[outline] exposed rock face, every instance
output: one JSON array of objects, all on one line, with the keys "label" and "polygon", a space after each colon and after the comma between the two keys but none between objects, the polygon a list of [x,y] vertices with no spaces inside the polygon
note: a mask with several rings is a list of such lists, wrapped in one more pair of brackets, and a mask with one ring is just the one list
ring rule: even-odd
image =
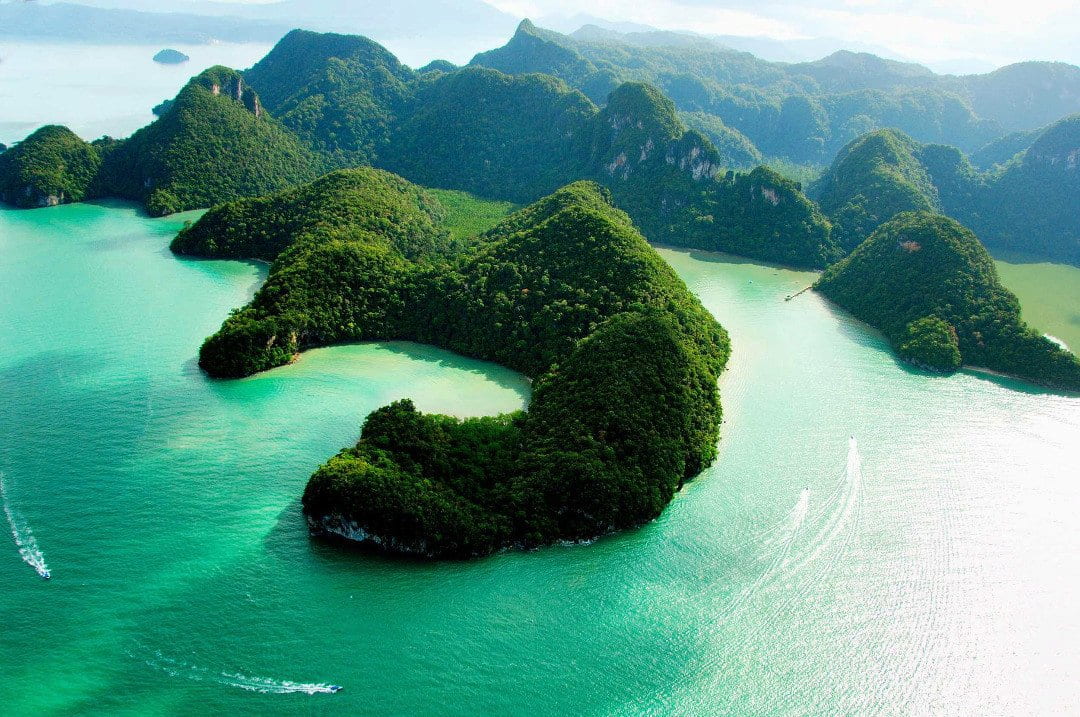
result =
[{"label": "exposed rock face", "polygon": [[400,555],[430,558],[435,556],[430,546],[423,539],[407,542],[391,537],[380,536],[370,532],[361,526],[358,522],[346,519],[339,515],[327,515],[317,519],[311,516],[305,516],[310,535],[317,537],[336,538],[351,541],[372,549]]},{"label": "exposed rock face", "polygon": [[1072,173],[1080,172],[1080,115],[1074,115],[1063,120],[1052,126],[1032,144],[1024,159],[1025,164],[1040,165]]},{"label": "exposed rock face", "polygon": [[257,93],[249,86],[245,84],[243,78],[238,72],[227,77],[211,82],[210,89],[213,95],[224,95],[242,104],[257,117],[262,117],[263,109]]},{"label": "exposed rock face", "polygon": [[635,83],[625,83],[610,95],[608,105],[599,116],[599,128],[593,150],[594,163],[611,178],[627,180],[636,174],[652,177],[659,173],[664,165],[675,168],[696,182],[713,178],[720,172],[719,159],[714,148],[704,136],[693,130],[688,131],[677,118],[672,103],[651,86]]}]

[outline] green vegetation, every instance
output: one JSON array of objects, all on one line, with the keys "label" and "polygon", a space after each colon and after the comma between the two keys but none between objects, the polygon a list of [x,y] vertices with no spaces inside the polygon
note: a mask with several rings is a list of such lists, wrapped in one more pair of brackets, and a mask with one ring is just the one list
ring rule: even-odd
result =
[{"label": "green vegetation", "polygon": [[1080,264],[1080,121],[1080,115],[1072,115],[1046,129],[1015,159],[986,173],[979,173],[957,149],[940,145],[922,145],[897,130],[881,130],[864,135],[843,149],[827,172],[809,188],[832,222],[836,240],[847,250],[853,249],[883,223],[902,211],[930,211],[944,213],[972,227],[988,247],[1027,256]]},{"label": "green vegetation", "polygon": [[538,75],[512,76],[480,68],[469,68],[451,73],[424,76],[404,119],[398,127],[379,165],[426,186],[460,189],[477,195],[523,203],[534,200],[580,177],[582,134],[597,110],[589,100],[553,77]]},{"label": "green vegetation", "polygon": [[1046,127],[1038,129],[1013,132],[998,138],[988,143],[971,154],[970,161],[976,167],[984,171],[991,169],[996,165],[1003,165],[1031,146],[1034,141],[1045,131]]},{"label": "green vegetation", "polygon": [[985,189],[980,195],[975,214],[964,218],[992,248],[1025,255],[1080,265],[1080,114],[1075,114],[1051,125],[1017,158],[987,176]]},{"label": "green vegetation", "polygon": [[[376,411],[366,420],[360,442],[332,459],[313,476],[304,494],[304,509],[313,530],[364,540],[392,551],[435,557],[482,555],[505,547],[541,545],[559,540],[581,540],[642,523],[658,515],[680,485],[714,459],[720,413],[715,381],[730,351],[726,334],[595,183],[575,183],[508,217],[467,246],[440,243],[439,212],[426,205],[423,192],[377,170],[360,170],[324,187],[312,185],[269,201],[251,200],[210,212],[178,240],[175,249],[234,256],[245,246],[256,257],[278,252],[266,284],[249,306],[235,313],[203,347],[199,363],[214,376],[239,376],[286,362],[309,346],[363,339],[410,339],[511,366],[535,379],[532,404],[526,413],[464,421],[420,414],[407,400]],[[350,198],[371,209],[360,217],[324,225],[320,206],[301,207],[295,197],[325,193],[336,218]],[[406,236],[394,233],[390,216],[408,216],[414,227]],[[408,253],[418,233],[430,237],[426,251]],[[225,223],[234,226],[228,242],[210,245]],[[287,247],[278,239],[286,234],[296,237]]]},{"label": "green vegetation", "polygon": [[[419,188],[390,173],[371,169],[333,171],[312,183],[263,197],[238,200],[214,207],[194,225],[180,232],[172,243],[171,249],[178,254],[217,258],[254,258],[271,262],[301,237],[315,229],[326,232],[362,229],[390,241],[404,257],[414,259],[449,251],[449,241],[437,225],[443,221],[444,211],[438,201]],[[472,206],[483,207],[478,199]]]},{"label": "green vegetation", "polygon": [[761,164],[763,159],[760,152],[747,137],[740,132],[724,124],[719,117],[701,112],[681,112],[678,117],[686,126],[701,133],[709,139],[716,149],[720,162],[725,168],[740,169],[749,169]]},{"label": "green vegetation", "polygon": [[445,217],[442,224],[448,229],[453,240],[462,241],[478,236],[489,230],[517,208],[512,202],[482,199],[468,193],[455,190],[429,189],[428,193],[436,198],[445,211]]},{"label": "green vegetation", "polygon": [[934,370],[953,372],[960,368],[962,364],[958,336],[954,327],[936,316],[931,316],[917,319],[909,324],[897,350],[900,356],[913,363]]},{"label": "green vegetation", "polygon": [[92,194],[91,187],[101,163],[101,155],[97,148],[84,141],[64,126],[44,126],[10,149],[0,154],[0,200],[24,208],[30,208],[82,201]]},{"label": "green vegetation", "polygon": [[263,110],[259,98],[236,71],[215,66],[193,79],[157,120],[120,143],[105,156],[99,180],[102,193],[143,202],[153,216],[207,206],[245,196],[257,196],[316,178],[326,165]]},{"label": "green vegetation", "polygon": [[814,288],[861,320],[882,331],[904,357],[940,370],[950,370],[957,365],[952,351],[954,342],[963,364],[991,369],[1054,388],[1072,391],[1080,391],[1080,359],[1034,331],[1021,320],[1018,299],[1000,284],[993,261],[973,233],[950,218],[928,213],[905,212],[882,225],[848,257],[828,269]]},{"label": "green vegetation", "polygon": [[324,156],[332,166],[343,167],[377,163],[377,159],[389,144],[391,128],[413,90],[414,73],[383,47],[364,37],[294,30],[284,37],[267,56],[245,73],[245,80],[258,89],[268,110],[307,144]]},{"label": "green vegetation", "polygon": [[[1080,108],[1080,69],[1059,63],[1024,63],[979,76],[955,77],[935,75],[924,67],[887,60],[863,53],[839,52],[816,62],[789,64],[768,62],[702,38],[672,33],[613,33],[581,32],[566,36],[538,28],[526,20],[506,46],[477,55],[472,63],[509,73],[540,72],[560,77],[599,104],[615,86],[628,81],[646,82],[660,88],[682,112],[708,114],[748,138],[762,155],[806,165],[823,165],[845,144],[868,131],[894,126],[924,142],[945,143],[971,152],[1009,131],[1039,127]],[[686,120],[692,126],[709,135],[699,122]]]},{"label": "green vegetation", "polygon": [[594,124],[589,175],[610,187],[617,204],[629,214],[651,240],[675,245],[722,251],[790,265],[820,268],[841,255],[830,235],[830,224],[794,183],[761,166],[748,174],[722,171],[721,158],[708,140],[696,131],[685,129],[675,112],[673,103],[651,86],[628,82],[613,91]]},{"label": "green vegetation", "polygon": [[909,137],[895,130],[879,130],[860,137],[842,150],[826,173],[809,190],[833,223],[835,238],[848,252],[859,245],[879,226],[900,212],[909,211],[941,211],[940,199],[928,173],[916,156],[922,147]]}]

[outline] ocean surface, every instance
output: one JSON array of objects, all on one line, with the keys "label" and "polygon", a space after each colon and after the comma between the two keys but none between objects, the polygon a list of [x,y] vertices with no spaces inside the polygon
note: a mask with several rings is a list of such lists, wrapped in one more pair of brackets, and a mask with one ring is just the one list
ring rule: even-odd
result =
[{"label": "ocean surface", "polygon": [[264,268],[248,263],[180,260],[167,251],[168,240],[190,215],[151,220],[127,204],[99,204],[0,213],[0,486],[8,535],[0,540],[0,708],[4,714],[320,714],[543,715],[1042,714],[1073,709],[1080,703],[1080,535],[1075,528],[1080,499],[1080,398],[1049,394],[1020,383],[973,373],[937,378],[900,365],[877,335],[829,307],[812,291],[785,303],[814,276],[685,250],[660,250],[732,334],[735,354],[721,382],[725,421],[718,462],[686,487],[657,522],[589,545],[557,547],[469,562],[422,563],[374,557],[308,539],[298,499],[312,469],[355,438],[368,411],[407,395],[423,409],[469,416],[513,410],[528,402],[529,384],[514,372],[427,347],[407,344],[365,344],[313,351],[291,366],[240,381],[209,381],[194,364],[199,344],[263,280]]},{"label": "ocean surface", "polygon": [[192,59],[178,66],[155,63],[151,59],[163,46],[105,46],[86,44],[35,42],[15,42],[8,38],[0,38],[0,143],[11,144],[22,139],[43,124],[63,124],[88,141],[104,135],[124,138],[154,119],[151,109],[164,100],[173,98],[192,76],[217,63],[242,70],[250,67],[269,51],[271,45],[253,44],[173,45]]}]

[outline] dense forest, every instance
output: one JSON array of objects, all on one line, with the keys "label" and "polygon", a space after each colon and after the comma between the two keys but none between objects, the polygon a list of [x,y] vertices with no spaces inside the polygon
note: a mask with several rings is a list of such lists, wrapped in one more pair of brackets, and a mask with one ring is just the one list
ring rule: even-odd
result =
[{"label": "dense forest", "polygon": [[257,95],[236,71],[217,66],[201,73],[189,83],[156,121],[106,151],[99,184],[103,194],[144,202],[152,216],[209,206],[239,197],[260,195],[316,178],[326,168],[325,162],[265,112]]},{"label": "dense forest", "polygon": [[[1076,115],[1035,133],[1027,130],[1006,134],[1000,107],[973,124],[993,130],[969,147],[990,139],[978,152],[980,172],[956,149],[915,140],[898,130],[873,130],[887,123],[907,128],[918,138],[944,139],[943,130],[963,126],[975,106],[996,106],[993,91],[1007,96],[1012,117],[1036,122],[1049,107],[1079,107],[1072,70],[1052,65],[1015,66],[984,76],[946,79],[917,66],[848,53],[797,65],[772,63],[719,47],[709,40],[670,33],[556,35],[524,22],[509,45],[478,56],[470,68],[435,62],[418,72],[404,66],[387,50],[364,37],[292,31],[254,68],[242,74],[214,67],[157,109],[159,119],[127,140],[94,142],[102,167],[89,185],[76,173],[60,193],[38,192],[15,171],[30,155],[55,143],[28,143],[19,162],[0,162],[0,186],[30,188],[29,204],[108,195],[138,200],[156,215],[271,192],[309,180],[332,168],[370,165],[390,170],[422,185],[467,191],[489,198],[528,203],[577,178],[604,184],[650,240],[818,269],[851,250],[898,211],[941,211],[971,226],[990,247],[1060,261],[1080,262],[1077,151]],[[826,158],[840,140],[859,135],[841,148],[831,168],[809,188],[820,209],[802,193],[802,184],[767,169],[741,170],[765,161],[789,176],[804,177],[812,171],[775,156],[799,157],[755,144],[750,127],[781,133],[785,141],[822,147]],[[884,94],[891,103],[905,93],[930,93],[937,106],[911,105],[912,116],[939,129],[931,132],[898,114],[857,114],[842,132],[834,127],[832,100],[855,112],[866,93]],[[768,118],[740,99],[730,114],[685,99],[702,77],[731,94],[768,92]],[[35,176],[52,185],[67,172],[64,152],[42,151],[32,162]],[[1020,92],[1023,79],[1040,78],[1038,92]],[[965,112],[941,109],[956,100]]]},{"label": "dense forest", "polygon": [[665,92],[682,112],[706,114],[718,118],[724,126],[745,136],[761,154],[807,164],[826,164],[843,145],[860,135],[879,128],[896,127],[923,142],[950,144],[971,152],[1009,132],[1040,127],[1080,109],[1080,68],[1061,63],[1020,63],[987,74],[962,77],[939,76],[922,66],[883,59],[872,55],[842,51],[817,61],[793,64],[769,62],[700,37],[667,32],[619,34],[583,30],[569,36],[542,29],[525,20],[506,46],[477,55],[472,63],[511,73],[538,72],[558,76],[600,103],[614,87],[626,81],[648,82]]},{"label": "dense forest", "polygon": [[92,186],[101,164],[101,153],[96,147],[84,141],[65,127],[51,125],[42,127],[11,149],[0,153],[0,200],[22,208],[32,208],[80,201],[93,196]]},{"label": "dense forest", "polygon": [[[440,557],[481,555],[508,546],[536,546],[559,540],[580,540],[641,523],[658,515],[678,487],[715,458],[720,412],[716,383],[729,352],[727,335],[596,183],[574,183],[509,217],[482,236],[465,242],[449,241],[438,200],[395,176],[376,170],[351,170],[266,200],[245,200],[214,210],[176,239],[173,250],[203,255],[275,257],[268,280],[249,306],[233,314],[203,348],[199,363],[214,376],[245,375],[289,361],[295,353],[311,346],[362,339],[412,339],[505,364],[535,379],[529,412],[465,421],[421,414],[406,400],[378,410],[366,419],[361,439],[315,472],[304,495],[304,509],[313,530],[367,541],[390,551]],[[327,224],[319,196],[331,207]],[[218,241],[226,225],[233,233]]]},{"label": "dense forest", "polygon": [[1018,299],[1000,284],[993,260],[973,233],[952,219],[926,212],[902,212],[882,225],[848,257],[827,269],[814,288],[861,320],[880,330],[905,359],[927,368],[949,372],[963,365],[987,368],[1058,389],[1080,392],[1080,359],[1028,327],[1021,319]]},{"label": "dense forest", "polygon": [[834,239],[846,250],[852,250],[883,223],[902,211],[928,211],[944,213],[971,227],[989,248],[1080,265],[1080,115],[1073,115],[1050,126],[1028,141],[1028,145],[987,172],[979,172],[957,149],[940,145],[924,145],[896,130],[878,130],[854,141],[842,150],[830,168],[808,190],[832,222]]},{"label": "dense forest", "polygon": [[20,206],[35,207],[102,197],[125,198],[143,203],[151,215],[157,216],[209,206],[243,196],[256,196],[314,179],[325,171],[328,163],[266,113],[254,91],[246,84],[240,72],[215,66],[192,78],[175,99],[159,107],[160,117],[127,139],[117,140],[106,137],[88,144],[66,128],[51,126],[42,128],[0,156],[0,199]]}]

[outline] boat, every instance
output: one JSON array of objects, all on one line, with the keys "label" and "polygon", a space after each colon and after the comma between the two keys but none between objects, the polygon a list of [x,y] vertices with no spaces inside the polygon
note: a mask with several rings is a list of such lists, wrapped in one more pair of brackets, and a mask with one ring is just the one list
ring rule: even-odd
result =
[{"label": "boat", "polygon": [[40,573],[42,579],[46,580],[50,580],[51,578],[51,573],[48,569]]},{"label": "boat", "polygon": [[330,685],[328,689],[330,693],[336,693],[342,690],[343,688],[342,686],[334,685]]}]

